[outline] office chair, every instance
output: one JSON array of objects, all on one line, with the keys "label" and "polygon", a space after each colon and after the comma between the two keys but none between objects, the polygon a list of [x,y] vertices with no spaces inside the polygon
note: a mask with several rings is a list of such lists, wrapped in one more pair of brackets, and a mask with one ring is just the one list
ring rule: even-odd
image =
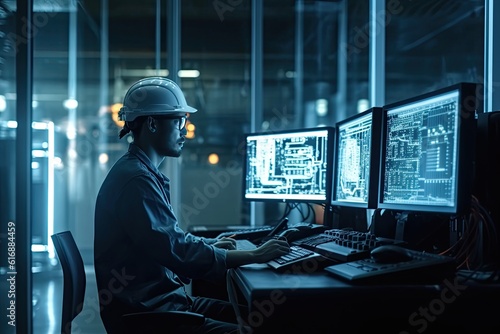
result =
[{"label": "office chair", "polygon": [[[86,279],[83,260],[80,252],[70,231],[64,231],[52,235],[51,237],[63,271],[63,298],[62,307],[61,334],[71,334],[72,326],[72,322],[75,318],[83,309],[86,286]],[[151,312],[142,312],[127,314],[122,316],[124,327],[131,333],[138,333],[142,332],[146,333],[165,332],[166,329],[175,331],[175,326],[188,325],[201,325],[205,320],[204,316],[196,313],[180,311],[153,311]]]}]

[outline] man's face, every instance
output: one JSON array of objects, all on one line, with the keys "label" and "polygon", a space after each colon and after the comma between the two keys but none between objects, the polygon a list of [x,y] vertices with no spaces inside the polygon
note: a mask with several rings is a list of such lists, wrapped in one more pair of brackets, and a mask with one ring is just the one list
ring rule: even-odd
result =
[{"label": "man's face", "polygon": [[186,130],[184,126],[185,124],[185,115],[183,116],[153,117],[156,123],[156,131],[157,131],[153,145],[156,151],[162,156],[177,157],[181,155],[183,146],[185,141]]}]

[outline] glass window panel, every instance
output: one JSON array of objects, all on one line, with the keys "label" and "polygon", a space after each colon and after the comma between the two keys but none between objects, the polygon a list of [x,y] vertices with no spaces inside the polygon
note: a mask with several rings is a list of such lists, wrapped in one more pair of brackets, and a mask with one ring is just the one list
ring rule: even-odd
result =
[{"label": "glass window panel", "polygon": [[397,2],[388,2],[387,7],[386,44],[386,103],[390,103],[460,82],[483,82],[484,58],[484,1],[416,1],[406,0]]},{"label": "glass window panel", "polygon": [[[51,248],[50,233],[66,230],[72,231],[88,268],[92,269],[93,225],[93,210],[96,193],[106,169],[98,160],[100,153],[106,153],[109,144],[107,136],[108,123],[101,130],[101,120],[111,119],[109,109],[111,99],[102,95],[100,64],[102,60],[100,52],[101,31],[100,10],[91,12],[81,4],[60,2],[60,7],[35,6],[35,22],[41,22],[34,37],[33,119],[41,124],[53,124],[53,138],[49,140],[36,134],[43,131],[33,129],[33,146],[43,153],[43,148],[53,149],[47,165],[52,173],[52,180],[45,180],[44,159],[34,155],[32,192],[36,194],[32,209],[33,255],[33,333],[45,333],[59,330],[61,314],[61,291],[62,277],[57,274],[59,269],[53,261],[57,258]],[[89,316],[76,318],[73,326],[80,326],[89,332],[105,333],[100,320],[96,298],[87,298],[83,311]],[[88,279],[87,294],[97,296],[95,281]],[[111,140],[115,144],[119,127],[114,128],[115,135]],[[47,221],[40,219],[52,211]]]},{"label": "glass window panel", "polygon": [[336,122],[362,111],[368,109],[369,89],[369,56],[370,48],[369,37],[370,35],[369,30],[370,24],[369,17],[369,9],[370,1],[347,1],[346,26],[346,33],[345,40],[341,38],[339,55],[341,64],[346,67],[347,73],[345,92],[345,112],[343,117],[336,117]]},{"label": "glass window panel", "polygon": [[181,209],[178,215],[182,226],[187,227],[199,225],[239,225],[248,223],[248,214],[246,206],[241,200],[241,172],[242,156],[239,150],[243,132],[248,131],[250,120],[250,73],[251,9],[248,2],[238,2],[234,6],[228,3],[222,8],[215,2],[189,0],[182,1],[181,68],[187,70],[198,70],[200,74],[195,78],[181,78],[181,86],[189,103],[199,110],[190,116],[189,121],[194,130],[190,133],[191,139],[185,144],[182,156],[182,192]]},{"label": "glass window panel", "polygon": [[296,1],[290,0],[291,1],[269,2],[263,2],[263,110],[263,124],[256,124],[256,131],[275,131],[293,128],[298,125],[294,118],[295,108],[295,90],[296,32],[295,21]]}]

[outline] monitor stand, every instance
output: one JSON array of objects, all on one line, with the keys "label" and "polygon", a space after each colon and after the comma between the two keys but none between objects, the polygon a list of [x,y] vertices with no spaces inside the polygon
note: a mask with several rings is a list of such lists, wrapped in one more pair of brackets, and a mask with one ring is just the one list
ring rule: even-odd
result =
[{"label": "monitor stand", "polygon": [[366,210],[368,209],[353,207],[334,206],[333,210],[332,219],[332,227],[338,229],[352,229],[356,231],[367,231],[370,224],[368,224],[367,219],[368,216]]},{"label": "monitor stand", "polygon": [[404,241],[404,238],[405,226],[408,220],[408,218],[409,212],[405,211],[399,213],[397,213],[395,218],[396,218],[395,236],[395,240],[402,241]]}]

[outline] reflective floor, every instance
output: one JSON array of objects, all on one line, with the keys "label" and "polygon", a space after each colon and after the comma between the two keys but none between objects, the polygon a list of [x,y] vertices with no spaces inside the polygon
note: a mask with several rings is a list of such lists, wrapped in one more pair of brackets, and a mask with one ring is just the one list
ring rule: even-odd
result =
[{"label": "reflective floor", "polygon": [[[61,334],[60,328],[61,310],[63,288],[63,278],[61,269],[55,269],[49,271],[33,274],[33,334]],[[84,307],[81,313],[77,316],[73,322],[73,333],[84,334],[106,334],[99,315],[97,297],[97,290],[93,268],[92,266],[86,266],[87,284]],[[1,308],[7,316],[2,316],[2,322],[0,325],[0,333],[11,334],[16,333],[15,328],[8,323],[8,302],[9,284],[5,275],[1,275],[2,277],[0,284]]]}]

